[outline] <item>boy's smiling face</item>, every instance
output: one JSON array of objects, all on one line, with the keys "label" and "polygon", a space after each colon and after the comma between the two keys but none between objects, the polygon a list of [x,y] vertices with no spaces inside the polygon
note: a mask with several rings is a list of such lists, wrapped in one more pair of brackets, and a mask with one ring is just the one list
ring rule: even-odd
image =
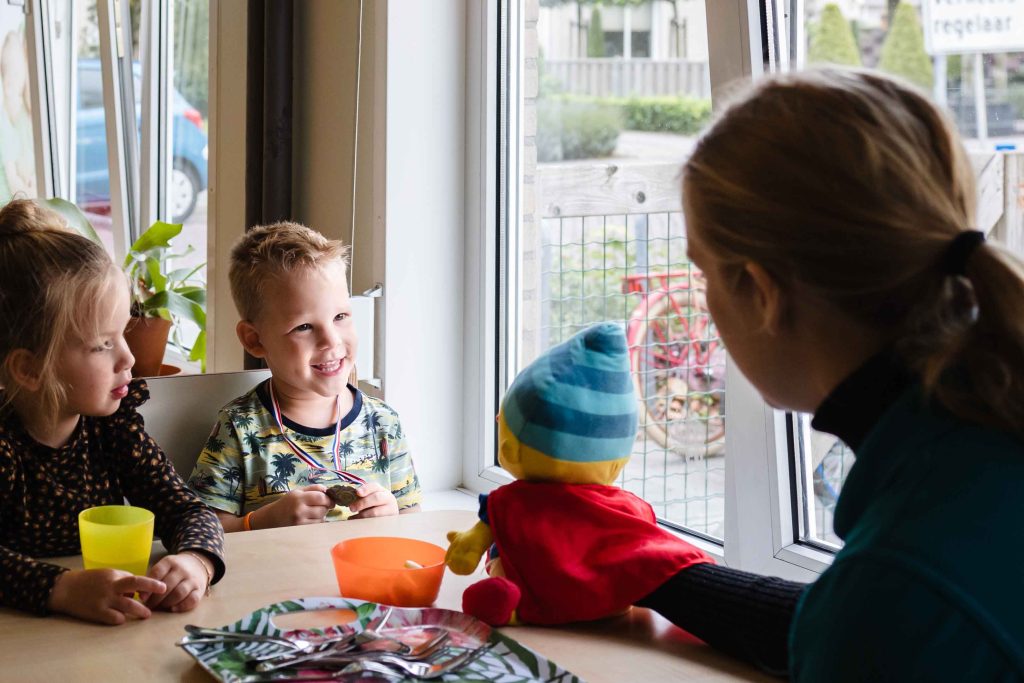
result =
[{"label": "boy's smiling face", "polygon": [[343,391],[355,362],[357,347],[357,337],[352,318],[344,264],[336,261],[319,268],[297,270],[268,284],[259,315],[255,321],[241,321],[237,327],[238,336],[246,350],[253,356],[265,359],[273,375],[275,391],[291,399],[310,399],[319,396],[333,398]]}]

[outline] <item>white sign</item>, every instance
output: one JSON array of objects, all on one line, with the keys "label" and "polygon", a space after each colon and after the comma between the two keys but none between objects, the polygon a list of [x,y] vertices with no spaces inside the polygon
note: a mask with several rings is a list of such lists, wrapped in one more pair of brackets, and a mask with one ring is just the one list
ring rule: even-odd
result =
[{"label": "white sign", "polygon": [[1024,0],[922,0],[925,43],[927,52],[933,55],[975,53],[994,53],[1024,50]]}]

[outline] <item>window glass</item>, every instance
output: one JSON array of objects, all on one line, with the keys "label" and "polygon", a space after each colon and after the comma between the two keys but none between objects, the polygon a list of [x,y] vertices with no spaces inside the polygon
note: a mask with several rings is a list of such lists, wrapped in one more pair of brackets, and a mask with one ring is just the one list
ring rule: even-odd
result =
[{"label": "window glass", "polygon": [[[860,66],[898,76],[929,92],[937,103],[944,106],[957,126],[969,151],[976,153],[1019,149],[1024,141],[1024,33],[1017,28],[1024,23],[1024,3],[999,3],[979,14],[981,3],[929,0],[895,1],[845,0],[841,2],[806,0],[797,41],[793,41],[797,66],[826,63]],[[833,534],[831,521],[837,497],[854,460],[852,450],[835,438],[808,430],[806,416],[799,416],[801,427],[809,437],[803,440],[801,538],[806,541],[837,548],[841,542]]]},{"label": "window glass", "polygon": [[723,537],[726,441],[725,390],[725,350],[707,313],[702,276],[686,258],[686,232],[680,205],[679,170],[711,112],[704,2],[633,2],[620,6],[545,0],[534,17],[524,16],[520,67],[526,84],[521,98],[521,172],[516,179],[521,199],[513,227],[519,275],[506,303],[513,351],[506,360],[509,377],[542,352],[592,323],[611,320],[621,326],[629,342],[633,381],[640,398],[641,421],[630,460],[618,484],[649,501],[662,519],[719,541]]},{"label": "window glass", "polygon": [[34,140],[35,126],[30,90],[30,73],[25,34],[25,16],[20,7],[3,5],[0,9],[0,65],[0,176],[0,201],[5,202],[14,196],[36,197],[38,193]]},{"label": "window glass", "polygon": [[[171,90],[169,101],[171,122],[169,140],[171,148],[171,170],[166,188],[168,220],[183,225],[181,234],[175,239],[180,256],[174,262],[174,268],[195,271],[190,280],[193,284],[205,287],[207,280],[207,219],[209,80],[209,0],[173,0],[173,43]],[[200,329],[189,321],[183,320],[175,328],[172,340],[186,358],[190,355]],[[197,369],[194,361],[185,366],[190,370]]]}]

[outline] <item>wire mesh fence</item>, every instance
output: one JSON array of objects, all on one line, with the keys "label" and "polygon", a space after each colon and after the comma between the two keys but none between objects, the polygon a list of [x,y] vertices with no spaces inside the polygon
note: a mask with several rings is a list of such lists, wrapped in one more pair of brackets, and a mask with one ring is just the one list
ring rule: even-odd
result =
[{"label": "wire mesh fence", "polygon": [[631,459],[623,472],[619,485],[650,502],[661,519],[718,540],[723,537],[725,424],[724,403],[725,352],[706,308],[703,278],[686,256],[686,236],[681,212],[654,213],[594,216],[564,216],[542,219],[539,307],[538,350],[552,347],[592,323],[611,321],[621,324],[629,342],[631,371],[639,399],[640,424]]}]

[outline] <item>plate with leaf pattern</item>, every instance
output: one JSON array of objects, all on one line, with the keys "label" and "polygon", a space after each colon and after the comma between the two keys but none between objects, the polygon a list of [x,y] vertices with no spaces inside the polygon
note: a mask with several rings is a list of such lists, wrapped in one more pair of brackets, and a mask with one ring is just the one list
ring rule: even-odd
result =
[{"label": "plate with leaf pattern", "polygon": [[[450,647],[454,653],[461,649],[473,649],[489,642],[493,647],[464,667],[444,676],[441,680],[446,682],[533,683],[540,681],[555,683],[585,683],[582,679],[504,634],[467,614],[439,608],[403,608],[395,607],[380,633],[415,645],[424,627],[443,628],[450,632]],[[388,607],[356,599],[329,597],[322,598],[310,597],[276,603],[259,609],[231,624],[220,627],[225,630],[313,641],[362,630]],[[242,677],[254,673],[247,661],[252,657],[272,653],[281,646],[264,643],[205,643],[187,634],[182,640],[183,648],[215,679],[224,683],[237,683]],[[292,621],[287,615],[324,610],[342,611],[355,617],[347,623],[307,628],[280,628],[274,618],[281,622]]]}]

